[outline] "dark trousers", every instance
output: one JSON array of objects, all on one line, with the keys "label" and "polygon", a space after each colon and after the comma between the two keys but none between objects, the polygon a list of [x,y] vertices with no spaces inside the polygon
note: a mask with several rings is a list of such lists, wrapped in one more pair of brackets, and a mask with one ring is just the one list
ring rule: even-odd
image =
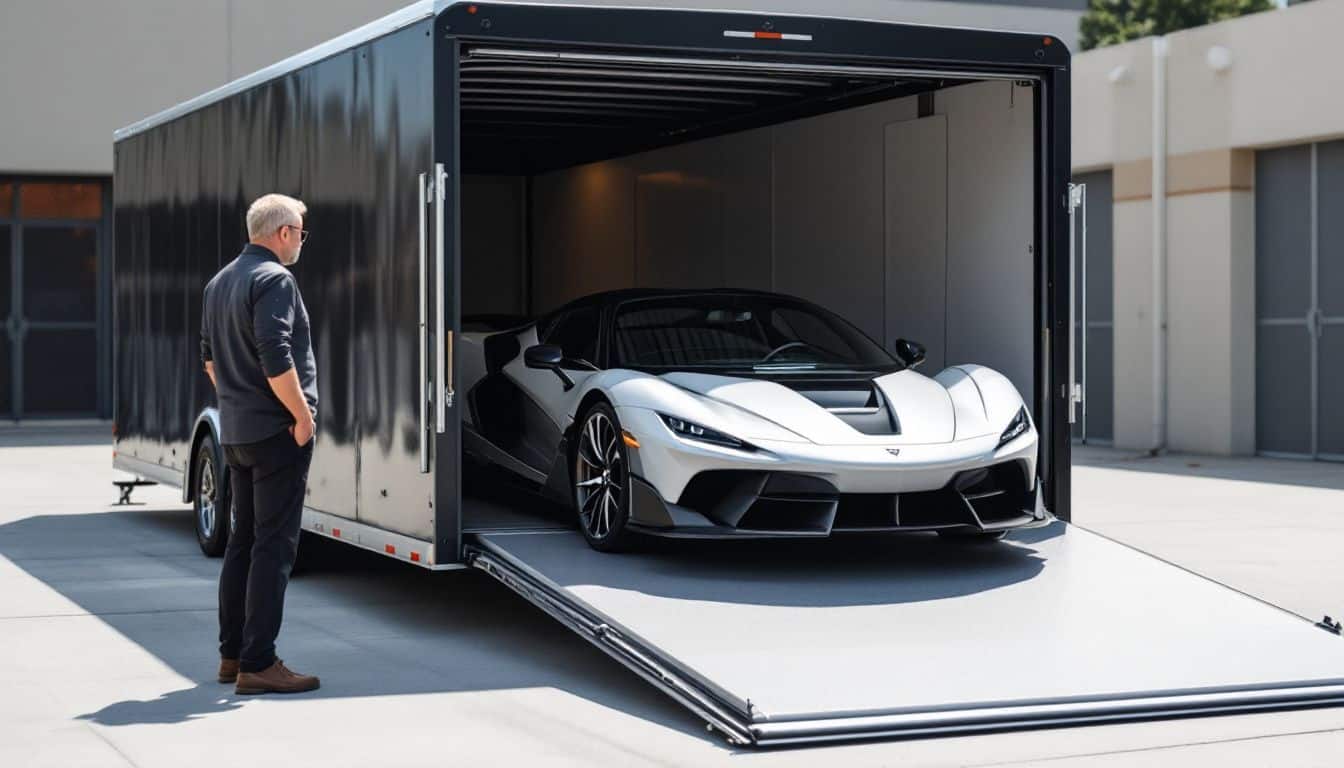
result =
[{"label": "dark trousers", "polygon": [[275,662],[275,642],[281,626],[285,591],[297,552],[306,484],[314,442],[300,448],[287,430],[261,442],[223,446],[225,459],[230,471],[231,496],[234,507],[234,523],[224,557],[219,586],[220,653],[222,658],[239,659],[242,672],[259,672]]}]

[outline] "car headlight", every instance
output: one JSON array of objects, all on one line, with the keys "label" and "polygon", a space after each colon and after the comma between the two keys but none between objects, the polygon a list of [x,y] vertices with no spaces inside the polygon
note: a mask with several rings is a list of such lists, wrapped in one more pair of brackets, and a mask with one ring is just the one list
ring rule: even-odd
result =
[{"label": "car headlight", "polygon": [[756,450],[755,446],[731,436],[684,419],[659,412],[659,416],[665,424],[675,435],[687,439],[741,450],[752,451]]},{"label": "car headlight", "polygon": [[1025,407],[1022,407],[1002,433],[999,440],[997,448],[1002,446],[1026,432],[1030,425],[1029,418]]}]

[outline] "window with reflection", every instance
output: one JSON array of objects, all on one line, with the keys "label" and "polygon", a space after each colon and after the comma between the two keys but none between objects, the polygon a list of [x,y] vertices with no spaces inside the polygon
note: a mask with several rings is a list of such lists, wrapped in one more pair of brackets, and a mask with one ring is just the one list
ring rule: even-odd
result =
[{"label": "window with reflection", "polygon": [[93,225],[74,227],[42,226],[26,226],[22,231],[24,315],[31,321],[96,321],[97,249],[97,230]]},{"label": "window with reflection", "polygon": [[98,220],[103,214],[102,196],[102,185],[95,182],[23,182],[19,188],[19,217],[25,219],[85,219]]}]

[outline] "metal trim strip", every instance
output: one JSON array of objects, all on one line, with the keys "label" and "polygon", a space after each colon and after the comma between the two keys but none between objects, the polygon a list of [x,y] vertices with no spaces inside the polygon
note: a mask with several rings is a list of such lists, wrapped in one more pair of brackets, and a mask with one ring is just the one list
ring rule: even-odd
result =
[{"label": "metal trim strip", "polygon": [[174,487],[183,487],[183,473],[177,470],[118,452],[114,457],[113,468],[141,476],[159,483]]},{"label": "metal trim strip", "polygon": [[[456,562],[440,563],[434,542],[397,533],[304,506],[301,526],[303,530],[405,562],[432,571],[466,569],[466,565]],[[419,561],[409,558],[409,552],[421,552],[425,554]],[[396,551],[388,551],[388,544]],[[341,531],[340,535],[334,535],[336,530]]]},{"label": "metal trim strip", "polygon": [[1332,683],[1321,685],[1120,698],[1106,701],[1049,702],[953,710],[753,724],[750,728],[755,743],[760,746],[884,737],[961,733],[1032,726],[1093,723],[1202,714],[1249,712],[1344,703],[1344,684]]},{"label": "metal trim strip", "polygon": [[678,702],[706,720],[711,729],[718,728],[732,744],[751,745],[754,740],[743,719],[715,700],[691,681],[659,662],[655,655],[623,635],[615,628],[588,614],[567,597],[564,590],[532,577],[505,558],[477,546],[467,545],[465,558],[469,565],[487,573],[597,647]]},{"label": "metal trim strip", "polygon": [[645,66],[660,66],[667,65],[697,68],[746,71],[759,70],[784,73],[895,77],[971,78],[981,80],[1040,81],[1040,74],[1028,72],[1003,73],[949,68],[921,68],[815,64],[773,61],[735,60],[692,57],[676,57],[618,54],[583,53],[478,47],[472,47],[469,56],[484,58],[517,59],[560,62],[583,62],[603,64],[631,64]]}]

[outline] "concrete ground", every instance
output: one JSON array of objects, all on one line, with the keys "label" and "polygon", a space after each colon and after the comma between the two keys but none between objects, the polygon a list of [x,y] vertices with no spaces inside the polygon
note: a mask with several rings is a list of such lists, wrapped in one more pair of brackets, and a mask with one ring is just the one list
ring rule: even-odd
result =
[{"label": "concrete ground", "polygon": [[[326,552],[291,583],[280,653],[296,668],[323,676],[321,691],[293,697],[238,697],[214,681],[216,561],[199,555],[189,512],[172,488],[138,489],[136,507],[115,507],[107,433],[0,431],[0,766],[74,766],[688,765],[1221,765],[1335,765],[1344,750],[1344,708],[767,751],[736,750],[705,731],[697,719],[511,593],[476,572],[429,573],[354,551]],[[1075,475],[1076,522],[1314,619],[1324,612],[1344,612],[1344,574],[1331,567],[1344,547],[1344,466],[1273,461],[1167,457],[1143,460],[1091,448],[1080,450]]]}]

